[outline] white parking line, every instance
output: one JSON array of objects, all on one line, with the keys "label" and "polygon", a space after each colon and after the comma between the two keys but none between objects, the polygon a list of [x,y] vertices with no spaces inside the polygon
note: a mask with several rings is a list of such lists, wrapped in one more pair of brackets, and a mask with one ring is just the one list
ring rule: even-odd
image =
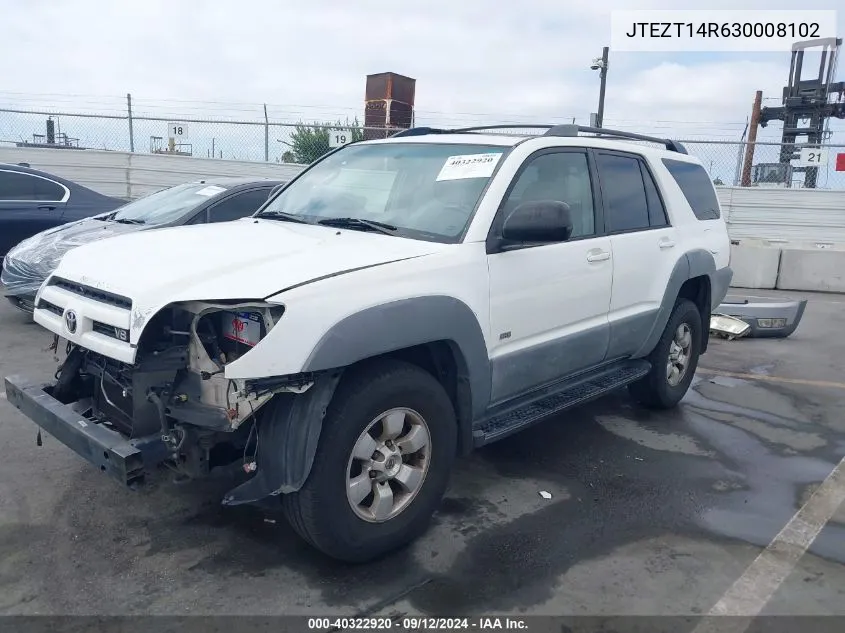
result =
[{"label": "white parking line", "polygon": [[740,633],[746,630],[755,616],[759,615],[776,591],[792,572],[798,562],[845,499],[845,459],[844,457],[807,501],[731,587],[711,609],[707,616],[742,616],[738,618],[725,619],[718,617],[705,619],[695,628],[693,633],[702,633],[706,631]]}]

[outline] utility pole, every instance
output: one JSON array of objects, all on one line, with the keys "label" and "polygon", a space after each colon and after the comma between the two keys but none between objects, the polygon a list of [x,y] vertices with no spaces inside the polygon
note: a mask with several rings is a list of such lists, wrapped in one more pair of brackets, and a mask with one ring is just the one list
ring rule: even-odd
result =
[{"label": "utility pole", "polygon": [[762,91],[757,90],[755,96],[748,133],[748,141],[746,147],[741,186],[746,187],[751,186],[751,176],[757,131],[760,119],[762,96]]},{"label": "utility pole", "polygon": [[265,137],[264,138],[264,158],[265,162],[269,162],[269,123],[266,103],[264,105],[263,103],[265,125],[264,126]]},{"label": "utility pole", "polygon": [[603,120],[606,85],[606,81],[608,66],[609,47],[603,47],[603,51],[601,60],[594,60],[592,68],[600,70],[600,86],[599,101],[596,122],[596,127],[602,128],[603,124]]},{"label": "utility pole", "polygon": [[131,93],[127,93],[127,110],[128,116],[129,134],[129,138],[130,152],[134,152],[134,135],[132,109],[131,97]]},{"label": "utility pole", "polygon": [[733,186],[739,186],[740,182],[743,162],[743,145],[748,129],[748,118],[747,120],[737,148],[736,165]]}]

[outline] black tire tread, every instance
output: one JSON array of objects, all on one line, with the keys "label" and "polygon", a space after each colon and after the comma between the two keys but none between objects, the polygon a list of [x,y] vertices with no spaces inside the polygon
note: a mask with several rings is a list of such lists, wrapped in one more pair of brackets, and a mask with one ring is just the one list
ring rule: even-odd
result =
[{"label": "black tire tread", "polygon": [[693,327],[693,344],[694,354],[683,382],[685,392],[696,370],[701,348],[701,339],[703,335],[700,311],[694,302],[684,298],[678,298],[661,336],[654,348],[647,358],[652,365],[651,371],[643,378],[629,385],[628,390],[632,397],[645,407],[655,409],[671,409],[678,403],[666,394],[665,367],[669,344],[676,329],[682,320],[691,320]]},{"label": "black tire tread", "polygon": [[[374,557],[363,551],[349,552],[338,546],[331,535],[324,532],[320,527],[322,523],[314,514],[319,505],[314,496],[311,484],[314,477],[320,477],[323,464],[320,459],[328,444],[332,443],[346,421],[346,404],[378,383],[394,381],[411,382],[431,390],[434,397],[440,399],[440,405],[452,408],[452,404],[444,388],[431,374],[414,364],[392,359],[384,359],[357,367],[343,377],[328,408],[323,424],[320,440],[308,480],[299,491],[281,496],[282,509],[293,530],[309,545],[333,557],[350,562],[366,562]],[[426,525],[421,521],[411,527],[409,541],[424,531]],[[457,428],[455,424],[455,442],[457,437]],[[451,450],[453,457],[456,451]]]}]

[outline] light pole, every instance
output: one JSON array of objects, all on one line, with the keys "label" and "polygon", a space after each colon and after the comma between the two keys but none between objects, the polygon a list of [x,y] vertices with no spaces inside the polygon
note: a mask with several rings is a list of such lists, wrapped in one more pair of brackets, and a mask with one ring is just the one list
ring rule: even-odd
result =
[{"label": "light pole", "polygon": [[596,127],[602,127],[603,123],[604,104],[605,98],[607,70],[608,70],[608,61],[609,47],[603,47],[602,57],[594,59],[590,67],[593,70],[599,70],[600,74],[600,89],[598,109],[596,119]]}]

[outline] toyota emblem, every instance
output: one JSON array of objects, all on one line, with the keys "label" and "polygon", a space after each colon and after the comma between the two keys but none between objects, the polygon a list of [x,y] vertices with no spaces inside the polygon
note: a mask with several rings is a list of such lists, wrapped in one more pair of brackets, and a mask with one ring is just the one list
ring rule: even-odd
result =
[{"label": "toyota emblem", "polygon": [[65,322],[67,330],[71,333],[75,333],[77,326],[77,317],[74,311],[70,310],[65,313]]}]

